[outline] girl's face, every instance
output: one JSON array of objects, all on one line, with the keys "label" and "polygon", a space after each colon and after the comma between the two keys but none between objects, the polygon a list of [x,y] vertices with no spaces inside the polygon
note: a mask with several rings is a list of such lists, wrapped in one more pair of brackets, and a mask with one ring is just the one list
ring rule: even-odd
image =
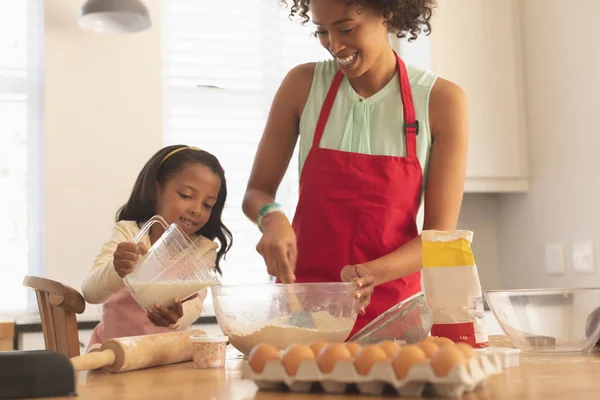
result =
[{"label": "girl's face", "polygon": [[172,176],[163,184],[158,184],[157,203],[157,213],[163,217],[168,224],[175,223],[188,235],[192,235],[203,227],[209,219],[221,186],[221,179],[207,167],[199,163],[187,163],[180,172]]},{"label": "girl's face", "polygon": [[383,16],[377,15],[370,9],[355,3],[350,3],[346,0],[311,0],[310,7],[313,22],[316,26],[316,34],[324,48],[328,50],[335,58],[341,71],[349,78],[359,77],[371,68],[389,48],[388,30]]}]

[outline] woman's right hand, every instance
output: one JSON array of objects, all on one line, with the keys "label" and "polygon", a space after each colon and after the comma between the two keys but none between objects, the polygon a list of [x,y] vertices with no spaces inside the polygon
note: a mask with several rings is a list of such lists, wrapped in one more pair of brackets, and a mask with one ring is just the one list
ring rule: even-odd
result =
[{"label": "woman's right hand", "polygon": [[141,257],[147,253],[147,248],[143,243],[122,242],[118,244],[113,256],[113,260],[114,268],[118,275],[122,278],[131,273]]},{"label": "woman's right hand", "polygon": [[262,226],[263,234],[257,246],[257,250],[263,257],[267,266],[267,270],[270,275],[279,278],[282,283],[294,283],[296,278],[294,274],[296,266],[297,250],[296,236],[294,231],[286,216],[278,212],[274,212],[264,217],[262,221]]}]

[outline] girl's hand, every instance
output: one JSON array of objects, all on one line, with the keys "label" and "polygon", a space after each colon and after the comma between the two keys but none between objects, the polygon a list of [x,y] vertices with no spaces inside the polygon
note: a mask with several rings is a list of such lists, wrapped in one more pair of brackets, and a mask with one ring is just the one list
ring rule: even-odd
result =
[{"label": "girl's hand", "polygon": [[122,242],[118,244],[113,256],[113,260],[114,268],[118,275],[122,278],[131,273],[141,257],[147,253],[147,248],[143,243]]},{"label": "girl's hand", "polygon": [[296,235],[291,225],[285,215],[277,211],[266,216],[262,221],[263,234],[257,246],[257,250],[264,258],[267,268],[269,274],[278,278],[284,283],[294,283],[296,279],[294,273],[296,265],[297,249]]},{"label": "girl's hand", "polygon": [[358,265],[352,265],[344,267],[341,272],[341,280],[345,282],[354,282],[357,289],[354,293],[355,299],[360,299],[359,306],[359,313],[364,315],[366,313],[365,309],[369,305],[371,298],[371,294],[373,293],[375,284],[375,279],[371,274],[367,268],[360,264]]},{"label": "girl's hand", "polygon": [[197,297],[199,295],[196,293],[182,301],[178,298],[174,298],[174,303],[171,307],[167,308],[160,305],[161,304],[156,303],[153,309],[147,309],[146,312],[147,318],[155,325],[161,327],[168,327],[171,325],[176,323],[183,315],[183,311],[182,304],[187,301],[191,300]]}]

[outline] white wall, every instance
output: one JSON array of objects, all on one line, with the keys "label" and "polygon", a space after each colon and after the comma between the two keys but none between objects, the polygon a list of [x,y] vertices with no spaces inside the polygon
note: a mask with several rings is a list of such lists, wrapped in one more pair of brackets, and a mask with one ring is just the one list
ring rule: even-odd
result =
[{"label": "white wall", "polygon": [[[528,194],[503,196],[499,204],[498,227],[498,240],[499,272],[503,285],[508,288],[583,286],[600,286],[600,276],[597,272],[591,275],[577,275],[571,268],[571,244],[575,241],[594,241],[597,247],[600,242],[600,172],[597,162],[600,145],[600,126],[595,122],[600,114],[600,58],[598,51],[600,4],[597,0],[580,0],[576,6],[566,6],[563,0],[528,0],[521,2],[526,93],[531,189]],[[567,266],[567,275],[549,276],[544,270],[544,244],[553,242],[565,243]]]},{"label": "white wall", "polygon": [[84,0],[46,0],[45,15],[45,172],[45,206],[46,276],[80,289],[81,283],[101,245],[109,236],[117,209],[126,201],[137,174],[147,159],[162,146],[160,28],[159,1],[146,1],[154,24],[151,30],[131,35],[101,35],[82,31],[77,24],[77,14]]},{"label": "white wall", "polygon": [[479,275],[481,285],[483,290],[502,289],[502,284],[499,273],[497,241],[498,233],[498,215],[500,195],[492,194],[466,194],[464,197],[460,216],[457,228],[470,230],[474,232],[472,248]]}]

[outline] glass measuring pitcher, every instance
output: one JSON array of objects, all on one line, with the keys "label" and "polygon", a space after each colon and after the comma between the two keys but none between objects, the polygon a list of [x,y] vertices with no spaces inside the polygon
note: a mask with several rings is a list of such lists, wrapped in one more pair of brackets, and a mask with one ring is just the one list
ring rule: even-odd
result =
[{"label": "glass measuring pitcher", "polygon": [[136,266],[132,272],[123,279],[126,286],[138,304],[143,308],[153,308],[154,304],[158,303],[165,307],[173,306],[173,299],[176,297],[182,300],[211,285],[221,284],[214,266],[209,265],[198,256],[195,244],[181,228],[174,223],[169,226],[161,216],[156,215],[145,223],[133,240],[135,244],[139,242],[155,223],[159,223],[165,230],[161,236],[152,246]]}]

